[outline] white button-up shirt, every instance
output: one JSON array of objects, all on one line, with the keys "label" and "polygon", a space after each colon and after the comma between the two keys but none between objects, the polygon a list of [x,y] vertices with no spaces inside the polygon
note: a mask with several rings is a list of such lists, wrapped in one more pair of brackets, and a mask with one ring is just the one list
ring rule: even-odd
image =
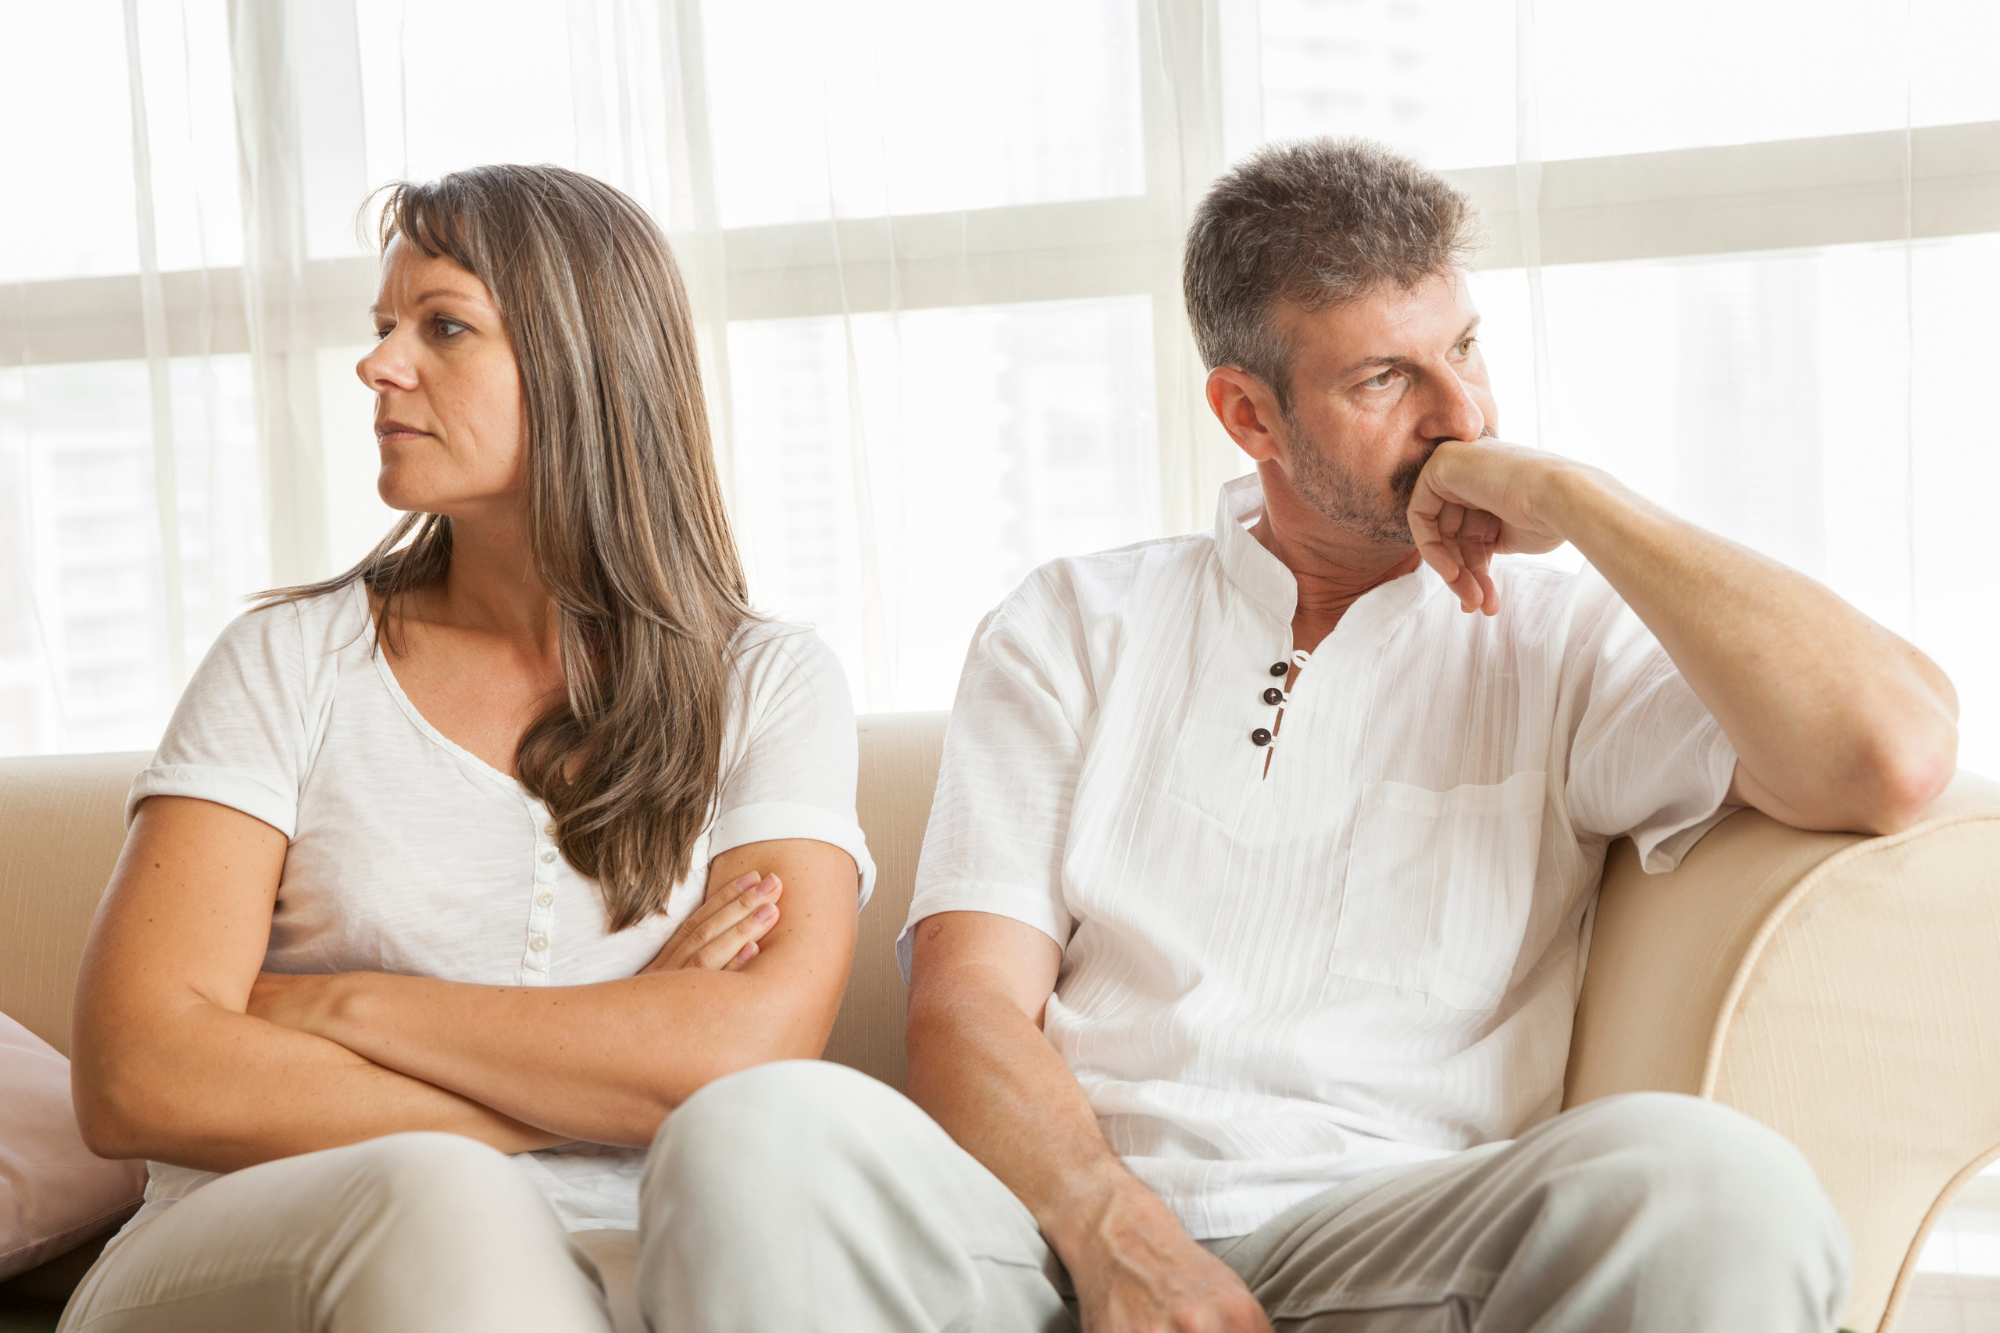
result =
[{"label": "white button-up shirt", "polygon": [[[562,857],[549,810],[519,784],[439,733],[411,704],[375,643],[366,597],[358,583],[335,593],[249,612],[225,628],[189,684],[151,765],[137,777],[128,798],[127,817],[149,795],[187,795],[230,806],[271,825],[289,838],[264,969],[285,974],[376,971],[491,985],[532,986],[588,984],[632,976],[647,964],[704,895],[709,860],[732,847],[773,839],[811,838],[844,848],[858,865],[864,902],[875,873],[854,812],[857,736],[844,674],[822,640],[795,625],[753,624],[740,633],[714,813],[663,913],[612,933],[599,885]],[[516,1157],[571,1229],[634,1227],[643,1149],[575,1145]],[[142,1218],[214,1177],[155,1163]]]},{"label": "white button-up shirt", "polygon": [[976,631],[952,717],[909,921],[960,909],[1007,915],[1050,935],[1064,951],[1045,1034],[1080,1080],[1110,1144],[1198,1238],[1243,1235],[1295,1202],[1356,1175],[1513,1136],[1558,1111],[1589,916],[1608,841],[1630,834],[1650,871],[1667,870],[1719,817],[1736,762],[1732,746],[1653,637],[1594,570],[1571,573],[1515,559],[1496,562],[1502,612],[1469,616],[1427,567],[1362,596],[1306,661],[1289,696],[1266,701],[1292,659],[1293,575],[1245,530],[1262,512],[1254,474],[1225,486],[1215,530],[1052,563],[1035,572]]}]

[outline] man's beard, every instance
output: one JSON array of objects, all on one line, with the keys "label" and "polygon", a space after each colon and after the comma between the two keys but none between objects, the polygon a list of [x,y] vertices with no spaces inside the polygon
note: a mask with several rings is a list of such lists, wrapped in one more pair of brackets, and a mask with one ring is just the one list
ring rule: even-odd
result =
[{"label": "man's beard", "polygon": [[1385,497],[1375,490],[1371,480],[1339,465],[1287,413],[1287,423],[1293,443],[1291,478],[1294,487],[1318,512],[1359,538],[1381,545],[1414,546],[1414,539],[1406,514],[1418,479],[1435,445],[1420,457],[1399,465],[1389,477],[1389,495]]}]

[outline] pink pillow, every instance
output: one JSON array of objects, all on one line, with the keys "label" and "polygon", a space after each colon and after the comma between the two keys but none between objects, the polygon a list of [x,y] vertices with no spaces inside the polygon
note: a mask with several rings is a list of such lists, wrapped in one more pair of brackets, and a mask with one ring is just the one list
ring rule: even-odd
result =
[{"label": "pink pillow", "polygon": [[76,1125],[71,1097],[69,1063],[65,1057],[12,1019],[0,1014],[0,1280],[28,1270],[80,1244],[139,1203],[147,1175],[142,1161],[107,1161],[90,1153]]}]

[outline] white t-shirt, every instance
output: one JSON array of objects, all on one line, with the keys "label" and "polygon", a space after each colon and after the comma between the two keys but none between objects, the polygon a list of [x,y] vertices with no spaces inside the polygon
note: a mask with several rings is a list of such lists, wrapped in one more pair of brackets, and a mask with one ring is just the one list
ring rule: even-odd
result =
[{"label": "white t-shirt", "polygon": [[[225,628],[189,684],[153,760],[130,789],[126,819],[150,795],[187,796],[231,806],[272,826],[289,838],[264,969],[291,974],[374,971],[506,986],[576,985],[628,977],[642,969],[704,895],[709,859],[733,847],[771,839],[810,838],[847,850],[858,865],[860,902],[871,891],[875,872],[854,812],[857,742],[850,696],[837,660],[815,634],[770,622],[747,625],[737,639],[735,688],[721,755],[720,786],[711,823],[694,849],[689,876],[671,891],[666,912],[611,934],[598,882],[580,875],[559,852],[546,807],[507,777],[439,733],[413,707],[375,643],[365,592],[358,583],[335,593],[249,612]],[[516,1156],[571,1230],[636,1227],[636,1188],[645,1152],[632,1148],[584,1145]],[[153,1162],[143,1218],[213,1175]]]},{"label": "white t-shirt", "polygon": [[[1591,905],[1608,841],[1630,833],[1649,871],[1667,870],[1721,816],[1735,751],[1654,638],[1598,574],[1499,561],[1500,614],[1468,615],[1427,567],[1371,590],[1310,655],[1288,700],[1266,702],[1292,657],[1293,575],[1246,531],[1263,502],[1254,474],[1225,486],[1215,530],[1047,564],[1032,575],[976,631],[952,716],[909,920],[961,909],[1006,915],[1048,933],[1064,952],[1044,1031],[1082,1084],[1109,1143],[1198,1239],[1245,1234],[1295,1202],[1357,1175],[1511,1137],[1558,1111]],[[898,946],[907,973],[910,928]]]}]

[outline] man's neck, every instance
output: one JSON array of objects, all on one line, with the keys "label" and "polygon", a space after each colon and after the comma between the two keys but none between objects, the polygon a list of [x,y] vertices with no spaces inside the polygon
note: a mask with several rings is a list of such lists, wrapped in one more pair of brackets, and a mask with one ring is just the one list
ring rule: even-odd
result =
[{"label": "man's neck", "polygon": [[1294,646],[1312,652],[1336,626],[1349,608],[1367,592],[1418,567],[1419,557],[1413,546],[1388,546],[1362,538],[1336,525],[1296,497],[1266,488],[1264,511],[1249,533],[1293,574],[1298,591],[1293,623]]}]

